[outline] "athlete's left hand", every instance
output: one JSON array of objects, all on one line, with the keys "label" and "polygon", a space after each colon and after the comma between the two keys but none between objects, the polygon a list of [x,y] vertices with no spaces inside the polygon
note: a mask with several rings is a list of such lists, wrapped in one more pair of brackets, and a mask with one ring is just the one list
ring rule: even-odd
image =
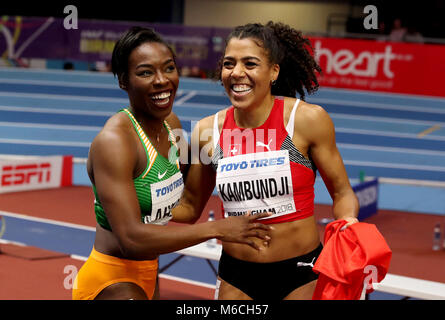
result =
[{"label": "athlete's left hand", "polygon": [[357,218],[353,217],[346,217],[341,219],[347,221],[347,225],[346,223],[340,230],[341,231],[345,230],[346,228],[355,223],[359,222]]}]

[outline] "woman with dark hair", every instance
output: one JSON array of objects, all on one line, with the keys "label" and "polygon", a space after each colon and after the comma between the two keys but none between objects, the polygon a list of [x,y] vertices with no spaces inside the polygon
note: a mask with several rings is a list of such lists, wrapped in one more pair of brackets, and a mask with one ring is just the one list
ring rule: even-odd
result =
[{"label": "woman with dark hair", "polygon": [[[347,226],[357,222],[358,201],[350,185],[342,159],[336,146],[334,126],[328,114],[322,107],[304,102],[305,92],[312,93],[318,89],[317,74],[322,71],[313,57],[311,43],[298,31],[284,24],[270,22],[265,25],[259,24],[249,24],[235,28],[227,38],[224,54],[219,64],[218,75],[233,106],[199,121],[192,134],[192,144],[199,144],[201,154],[209,152],[208,162],[201,157],[199,163],[192,162],[183,197],[178,207],[174,209],[175,220],[186,222],[190,217],[190,212],[198,212],[207,195],[195,196],[200,189],[211,190],[216,187],[223,204],[225,217],[245,215],[249,210],[252,214],[270,211],[273,215],[257,220],[273,226],[270,243],[262,252],[239,244],[223,242],[223,251],[220,261],[216,298],[225,299],[311,299],[318,276],[311,270],[322,249],[314,214],[314,181],[318,170],[333,200],[333,217],[347,221]],[[187,211],[187,207],[196,209]]]},{"label": "woman with dark hair", "polygon": [[172,218],[171,211],[178,203],[184,187],[183,177],[186,167],[180,163],[175,137],[172,130],[181,128],[180,121],[172,111],[173,104],[179,81],[174,52],[162,38],[151,29],[132,27],[115,45],[112,56],[112,71],[118,78],[119,86],[128,93],[130,105],[112,116],[91,144],[87,164],[87,169],[95,194],[96,235],[93,249],[88,259],[78,273],[73,290],[73,299],[151,299],[155,288],[159,255],[179,250],[213,238],[230,242],[235,241],[249,245],[256,250],[260,247],[251,239],[257,237],[263,242],[268,241],[267,230],[263,224],[256,222],[257,216],[237,217],[227,221],[220,220],[187,226],[165,224]]}]

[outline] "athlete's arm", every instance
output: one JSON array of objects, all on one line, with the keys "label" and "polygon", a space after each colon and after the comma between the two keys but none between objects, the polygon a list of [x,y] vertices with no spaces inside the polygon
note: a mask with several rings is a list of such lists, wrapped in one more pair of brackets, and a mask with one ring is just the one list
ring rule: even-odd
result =
[{"label": "athlete's arm", "polygon": [[208,152],[212,145],[212,129],[213,117],[208,117],[199,121],[193,130],[191,140],[191,163],[188,176],[182,196],[178,206],[172,210],[173,217],[173,221],[185,223],[193,223],[198,220],[208,200],[212,193],[215,186],[215,172],[211,166],[210,161],[210,157]]},{"label": "athlete's arm", "polygon": [[217,238],[223,241],[227,241],[245,243],[259,250],[259,246],[248,238],[252,236],[267,240],[266,232],[269,228],[254,221],[260,216],[244,217],[240,219],[227,219],[191,225],[170,225],[164,226],[145,224],[141,221],[141,214],[139,204],[134,186],[133,179],[137,161],[136,151],[136,139],[123,129],[115,128],[99,134],[93,142],[90,150],[94,175],[94,181],[99,199],[105,211],[112,230],[118,241],[122,254],[129,259],[152,259],[161,254],[179,250],[213,238]]},{"label": "athlete's arm", "polygon": [[322,107],[316,105],[304,104],[303,121],[298,122],[304,126],[303,131],[307,140],[309,141],[311,157],[316,165],[331,197],[333,200],[333,215],[335,219],[346,219],[350,224],[358,221],[357,218],[359,208],[358,201],[352,189],[340,154],[336,145],[334,124],[328,114]]}]

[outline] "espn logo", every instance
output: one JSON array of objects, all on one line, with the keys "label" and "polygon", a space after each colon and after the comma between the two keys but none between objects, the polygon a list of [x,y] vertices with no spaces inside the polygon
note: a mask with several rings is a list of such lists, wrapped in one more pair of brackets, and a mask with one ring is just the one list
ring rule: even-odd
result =
[{"label": "espn logo", "polygon": [[6,165],[2,167],[2,173],[0,185],[2,186],[19,185],[34,183],[34,184],[45,183],[49,182],[51,179],[51,164],[47,162],[48,163],[32,164],[18,165],[14,166],[10,165]]},{"label": "espn logo", "polygon": [[63,186],[68,186],[72,185],[73,167],[73,156],[46,156],[44,157],[36,157],[36,159],[16,159],[12,160],[8,159],[4,160],[0,158],[0,194],[3,193],[34,190],[38,189],[57,188]]}]

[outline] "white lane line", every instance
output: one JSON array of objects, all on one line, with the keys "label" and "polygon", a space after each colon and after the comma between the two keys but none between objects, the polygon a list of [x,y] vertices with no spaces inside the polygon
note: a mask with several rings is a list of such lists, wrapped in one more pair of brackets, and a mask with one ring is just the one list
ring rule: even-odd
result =
[{"label": "white lane line", "polygon": [[428,187],[445,188],[445,181],[439,181],[423,180],[411,179],[395,178],[391,178],[379,177],[379,183],[393,184],[396,185],[407,185],[419,187],[419,186],[424,187]]},{"label": "white lane line", "polygon": [[432,101],[439,103],[445,103],[445,99],[443,97],[423,95],[417,94],[399,93],[387,92],[379,92],[357,89],[351,89],[327,87],[323,87],[320,91],[332,92],[339,95],[365,95],[371,97],[371,98],[377,96],[382,97],[388,99],[396,100],[405,99],[413,100],[413,99],[417,100],[421,100]]},{"label": "white lane line", "polygon": [[0,211],[0,215],[15,218],[32,221],[37,222],[45,223],[54,225],[78,229],[95,232],[97,228],[88,226],[78,224],[59,221],[51,219],[34,217],[28,215],[15,213],[4,211]]},{"label": "white lane line", "polygon": [[425,113],[430,113],[445,114],[445,109],[441,109],[428,107],[399,105],[394,104],[390,103],[381,103],[369,102],[355,101],[339,99],[317,98],[310,98],[311,103],[319,103],[334,104],[344,106],[360,108],[368,108],[390,110],[409,111]]},{"label": "white lane line", "polygon": [[99,102],[113,102],[118,103],[124,105],[121,107],[126,107],[129,102],[128,98],[103,97],[88,96],[70,95],[47,94],[29,93],[22,93],[0,92],[0,96],[11,97],[22,97],[38,99],[66,100],[76,100],[80,101]]},{"label": "white lane line", "polygon": [[337,147],[341,149],[347,149],[364,150],[368,151],[387,152],[402,153],[415,154],[424,155],[441,156],[445,156],[445,151],[428,150],[420,149],[403,148],[393,147],[377,146],[353,144],[341,143],[337,143]]},{"label": "white lane line", "polygon": [[198,92],[194,90],[192,90],[179,99],[175,100],[174,104],[180,105],[182,104],[189,99],[195,96]]},{"label": "white lane line", "polygon": [[[0,160],[16,160],[14,159],[21,160],[26,160],[39,159],[43,156],[32,156],[26,155],[8,154],[0,154]],[[78,164],[86,164],[87,162],[87,158],[77,157],[73,157],[73,163]]]},{"label": "white lane line", "polygon": [[433,125],[445,125],[445,122],[436,121],[422,120],[405,119],[401,118],[398,119],[389,117],[369,116],[352,115],[339,113],[331,113],[330,111],[329,115],[333,118],[344,119],[348,120],[369,121],[378,122],[397,123],[407,125],[424,125],[428,126]]},{"label": "white lane line", "polygon": [[354,160],[344,160],[345,165],[364,166],[372,167],[393,168],[397,169],[416,170],[434,171],[441,172],[445,172],[445,167],[439,166],[422,165],[414,164],[416,165],[406,164],[401,164],[381,162],[366,161]]},{"label": "white lane line", "polygon": [[92,82],[69,82],[65,81],[47,80],[14,79],[0,79],[0,83],[22,84],[39,85],[53,86],[72,87],[82,87],[88,89],[92,88],[105,89],[111,89],[120,90],[117,83],[115,84],[104,84]]},{"label": "white lane line", "polygon": [[36,113],[40,113],[63,114],[68,114],[83,115],[106,116],[110,116],[116,113],[117,110],[113,112],[109,111],[99,111],[79,110],[69,109],[53,108],[31,107],[26,107],[10,106],[0,105],[0,110],[7,111],[27,112]]},{"label": "white lane line", "polygon": [[58,141],[39,140],[19,139],[14,139],[0,138],[0,143],[11,143],[18,144],[35,145],[39,145],[58,146],[62,146],[81,147],[90,147],[91,142],[80,142]]},{"label": "white lane line", "polygon": [[30,68],[23,69],[19,68],[12,68],[0,67],[0,73],[9,73],[24,74],[25,76],[29,76],[29,74],[35,73],[41,75],[46,74],[51,75],[55,74],[67,77],[68,76],[77,76],[75,75],[84,76],[88,76],[88,78],[94,77],[106,79],[113,78],[113,74],[110,72],[98,72],[92,71],[76,70],[64,71],[66,70],[52,69]]},{"label": "white lane line", "polygon": [[197,286],[204,287],[211,289],[215,289],[217,285],[213,285],[206,283],[198,281],[186,279],[184,278],[173,276],[162,273],[158,275],[161,278],[185,283]]},{"label": "white lane line", "polygon": [[337,127],[334,131],[339,132],[353,134],[373,135],[389,137],[406,138],[418,139],[427,140],[445,141],[445,136],[427,136],[419,137],[418,134],[414,133],[403,133],[387,131],[382,131],[363,129],[351,128]]},{"label": "white lane line", "polygon": [[1,122],[0,120],[0,127],[10,127],[31,128],[44,129],[65,130],[69,130],[92,131],[98,131],[102,129],[104,127],[100,126],[93,126],[71,125],[47,124],[35,123],[13,122]]}]

